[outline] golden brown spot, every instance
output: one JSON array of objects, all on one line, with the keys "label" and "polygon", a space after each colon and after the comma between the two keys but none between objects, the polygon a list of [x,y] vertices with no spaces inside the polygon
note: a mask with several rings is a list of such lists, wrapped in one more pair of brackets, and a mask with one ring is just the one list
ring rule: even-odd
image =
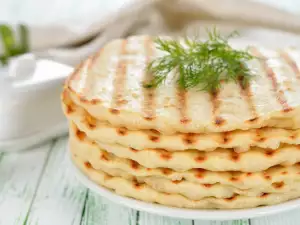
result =
[{"label": "golden brown spot", "polygon": [[168,175],[172,174],[174,172],[172,170],[167,168],[163,168],[162,171],[163,174]]},{"label": "golden brown spot", "polygon": [[224,200],[228,201],[232,201],[236,199],[236,195],[231,196],[233,197],[228,198],[224,198]]},{"label": "golden brown spot", "polygon": [[139,165],[136,161],[132,160],[131,161],[131,167],[135,170],[137,170],[139,167]]},{"label": "golden brown spot", "polygon": [[283,187],[284,186],[284,182],[283,181],[281,182],[276,182],[272,183],[272,186],[277,189],[279,189]]},{"label": "golden brown spot", "polygon": [[120,136],[124,136],[127,135],[128,131],[128,129],[124,127],[119,127],[118,129],[117,127],[117,132]]},{"label": "golden brown spot", "polygon": [[86,113],[85,116],[87,124],[90,129],[92,129],[96,128],[96,126],[97,122],[95,118],[90,115],[91,114]]},{"label": "golden brown spot", "polygon": [[105,161],[109,161],[109,159],[106,153],[102,153],[100,158]]},{"label": "golden brown spot", "polygon": [[144,185],[139,183],[135,183],[133,184],[134,188],[139,189],[141,189],[143,186]]},{"label": "golden brown spot", "polygon": [[200,179],[204,178],[205,170],[200,168],[194,170],[196,171],[195,177],[199,179]]},{"label": "golden brown spot", "polygon": [[271,176],[266,174],[264,174],[264,178],[267,180],[270,180],[271,178]]},{"label": "golden brown spot", "polygon": [[238,153],[234,152],[232,152],[231,155],[231,159],[236,162],[237,161],[239,161],[240,157],[240,155]]},{"label": "golden brown spot", "polygon": [[275,154],[276,150],[266,150],[265,155],[269,157],[271,157]]},{"label": "golden brown spot", "polygon": [[256,117],[251,119],[247,120],[250,122],[255,122],[260,118]]},{"label": "golden brown spot", "polygon": [[291,139],[295,139],[297,137],[294,135],[290,135],[289,138]]},{"label": "golden brown spot", "polygon": [[138,150],[134,148],[130,147],[130,150],[135,153],[139,151]]},{"label": "golden brown spot", "polygon": [[206,157],[204,156],[197,156],[195,159],[196,162],[201,163],[206,160]]},{"label": "golden brown spot", "polygon": [[145,120],[150,121],[154,120],[156,118],[152,117],[146,117],[148,116],[144,117]]},{"label": "golden brown spot", "polygon": [[159,141],[159,137],[155,136],[149,136],[149,139],[154,142],[158,142]]},{"label": "golden brown spot", "polygon": [[289,173],[286,171],[281,172],[282,175],[285,175]]},{"label": "golden brown spot", "polygon": [[160,157],[163,159],[167,161],[171,159],[172,158],[172,154],[170,152],[164,151],[164,152],[160,154]]},{"label": "golden brown spot", "polygon": [[235,182],[239,180],[239,178],[237,177],[231,177],[230,180],[231,181]]},{"label": "golden brown spot", "polygon": [[91,169],[92,167],[92,166],[90,162],[85,162],[84,164],[87,169]]},{"label": "golden brown spot", "polygon": [[146,168],[147,171],[151,171],[153,169],[149,168]]},{"label": "golden brown spot", "polygon": [[224,125],[225,121],[222,117],[218,116],[215,118],[215,124],[219,126],[220,126]]},{"label": "golden brown spot", "polygon": [[260,137],[258,140],[258,142],[263,142],[267,139],[264,137]]},{"label": "golden brown spot", "polygon": [[223,143],[226,144],[230,141],[230,136],[231,132],[223,132],[223,136],[222,134],[223,138]]},{"label": "golden brown spot", "polygon": [[92,105],[95,105],[101,102],[99,99],[93,99],[90,101]]},{"label": "golden brown spot", "polygon": [[121,112],[117,109],[112,109],[114,108],[110,109],[110,111],[111,113],[116,115],[120,113]]},{"label": "golden brown spot", "polygon": [[75,111],[71,105],[67,105],[66,108],[67,106],[66,113],[68,115],[74,112]]},{"label": "golden brown spot", "polygon": [[158,130],[154,129],[150,129],[150,133],[151,132],[155,135],[160,135],[161,134]]},{"label": "golden brown spot", "polygon": [[260,197],[263,198],[264,198],[268,197],[269,193],[262,193]]},{"label": "golden brown spot", "polygon": [[88,101],[85,97],[81,96],[80,97],[80,101],[83,103],[87,103]]},{"label": "golden brown spot", "polygon": [[261,142],[263,142],[267,139],[266,138],[261,136],[261,129],[256,129],[256,141]]},{"label": "golden brown spot", "polygon": [[188,133],[184,135],[183,134],[183,139],[184,143],[188,144],[192,144],[196,142],[195,136],[196,138],[197,134],[193,133]]},{"label": "golden brown spot", "polygon": [[105,174],[104,180],[109,180],[113,178],[114,177],[108,174]]},{"label": "golden brown spot", "polygon": [[76,135],[80,141],[83,141],[85,139],[86,135],[86,134],[78,129],[76,129]]},{"label": "golden brown spot", "polygon": [[183,119],[182,119],[179,121],[183,124],[187,124],[192,120],[185,118]]},{"label": "golden brown spot", "polygon": [[172,182],[172,183],[177,184],[181,183],[183,181],[181,180],[175,180],[173,181]]},{"label": "golden brown spot", "polygon": [[202,184],[203,186],[207,188],[211,188],[212,186],[212,184]]},{"label": "golden brown spot", "polygon": [[245,175],[250,176],[252,176],[252,174],[253,173],[249,172]]}]

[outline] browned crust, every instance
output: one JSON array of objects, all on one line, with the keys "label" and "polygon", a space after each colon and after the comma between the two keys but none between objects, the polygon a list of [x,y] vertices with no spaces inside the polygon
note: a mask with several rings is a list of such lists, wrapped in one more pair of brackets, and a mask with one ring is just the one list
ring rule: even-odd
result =
[{"label": "browned crust", "polygon": [[266,58],[255,48],[254,47],[251,49],[254,55],[260,58],[260,62],[266,73],[268,78],[270,81],[272,85],[272,89],[276,96],[277,101],[281,104],[283,112],[288,112],[292,110],[292,109],[288,104],[283,91],[278,89],[278,82],[274,72],[272,68],[268,66],[266,62]]},{"label": "browned crust", "polygon": [[[149,121],[150,121],[154,120],[156,116],[156,112],[155,108],[156,104],[155,99],[155,89],[153,88],[143,88],[144,101],[143,102],[143,110],[144,118]],[[149,37],[147,37],[144,42],[144,46],[146,51],[146,64],[150,63],[151,59],[151,58],[153,55],[153,42],[151,38]],[[143,83],[144,84],[148,83],[149,82],[153,79],[153,74],[145,70],[144,74]]]},{"label": "browned crust", "polygon": [[296,78],[300,80],[300,69],[297,65],[295,61],[291,58],[287,52],[283,51],[280,52],[280,57],[284,59],[287,64],[291,67],[296,76]]}]

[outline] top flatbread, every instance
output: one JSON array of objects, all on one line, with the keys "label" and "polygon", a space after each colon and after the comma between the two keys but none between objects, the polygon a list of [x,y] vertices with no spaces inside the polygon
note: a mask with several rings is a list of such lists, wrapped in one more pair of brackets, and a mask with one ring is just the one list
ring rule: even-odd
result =
[{"label": "top flatbread", "polygon": [[257,128],[266,126],[293,129],[300,128],[300,75],[299,71],[300,65],[300,53],[293,49],[287,49],[283,51],[275,51],[252,47],[250,52],[258,58],[247,63],[249,67],[257,75],[252,79],[248,88],[244,88],[237,83],[224,83],[218,93],[212,94],[196,90],[183,91],[178,88],[172,76],[162,85],[155,89],[144,89],[142,83],[150,80],[152,75],[145,72],[146,65],[154,58],[162,54],[155,46],[152,38],[148,36],[136,36],[126,39],[115,40],[103,47],[99,52],[82,63],[71,76],[64,87],[70,91],[72,100],[98,119],[104,120],[115,126],[124,126],[131,130],[144,129],[155,129],[163,133],[170,133],[181,132],[185,133],[218,132],[240,129],[244,130],[252,128]]}]

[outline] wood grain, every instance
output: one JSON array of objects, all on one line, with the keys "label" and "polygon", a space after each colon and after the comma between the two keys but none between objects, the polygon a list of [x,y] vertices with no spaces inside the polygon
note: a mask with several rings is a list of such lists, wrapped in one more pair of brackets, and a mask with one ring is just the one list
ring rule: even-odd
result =
[{"label": "wood grain", "polygon": [[81,221],[81,217],[87,191],[86,188],[81,185],[70,172],[68,168],[69,161],[66,149],[67,145],[67,138],[60,138],[55,144],[49,156],[49,159],[47,164],[37,192],[28,217],[28,224],[49,225],[79,225]]},{"label": "wood grain", "polygon": [[278,213],[280,214],[265,217],[253,219],[251,221],[251,225],[298,225],[300,224],[300,220],[299,209],[298,209],[283,213]]},{"label": "wood grain", "polygon": [[51,143],[48,144],[23,153],[3,154],[0,157],[0,225],[5,225],[26,224],[28,213],[35,195],[47,157],[51,147]]},{"label": "wood grain", "polygon": [[113,203],[106,199],[101,197],[98,195],[88,191],[87,199],[83,216],[81,225],[134,225],[139,224],[136,222],[138,215],[136,211]]},{"label": "wood grain", "polygon": [[141,225],[193,225],[193,221],[191,220],[180,219],[165,217],[147,213],[145,212],[140,212],[140,214],[138,224]]},{"label": "wood grain", "polygon": [[194,220],[194,225],[250,225],[248,220],[241,220],[225,221],[206,221],[196,220],[195,222]]}]

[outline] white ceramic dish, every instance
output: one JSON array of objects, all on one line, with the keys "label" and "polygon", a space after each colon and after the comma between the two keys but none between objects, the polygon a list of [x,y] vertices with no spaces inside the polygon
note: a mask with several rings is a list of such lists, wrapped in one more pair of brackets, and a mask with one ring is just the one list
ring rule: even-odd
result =
[{"label": "white ceramic dish", "polygon": [[267,216],[280,213],[294,209],[300,207],[300,199],[292,200],[278,205],[261,207],[250,209],[228,210],[205,210],[183,209],[171,207],[164,206],[156,204],[150,203],[145,202],[126,197],[120,196],[109,190],[105,188],[98,185],[89,179],[75,166],[71,159],[71,156],[69,156],[69,162],[71,170],[78,180],[85,186],[94,192],[118,204],[123,205],[129,207],[133,209],[147,212],[164,216],[179,218],[189,219],[210,220],[224,220],[247,219],[257,217]]}]

